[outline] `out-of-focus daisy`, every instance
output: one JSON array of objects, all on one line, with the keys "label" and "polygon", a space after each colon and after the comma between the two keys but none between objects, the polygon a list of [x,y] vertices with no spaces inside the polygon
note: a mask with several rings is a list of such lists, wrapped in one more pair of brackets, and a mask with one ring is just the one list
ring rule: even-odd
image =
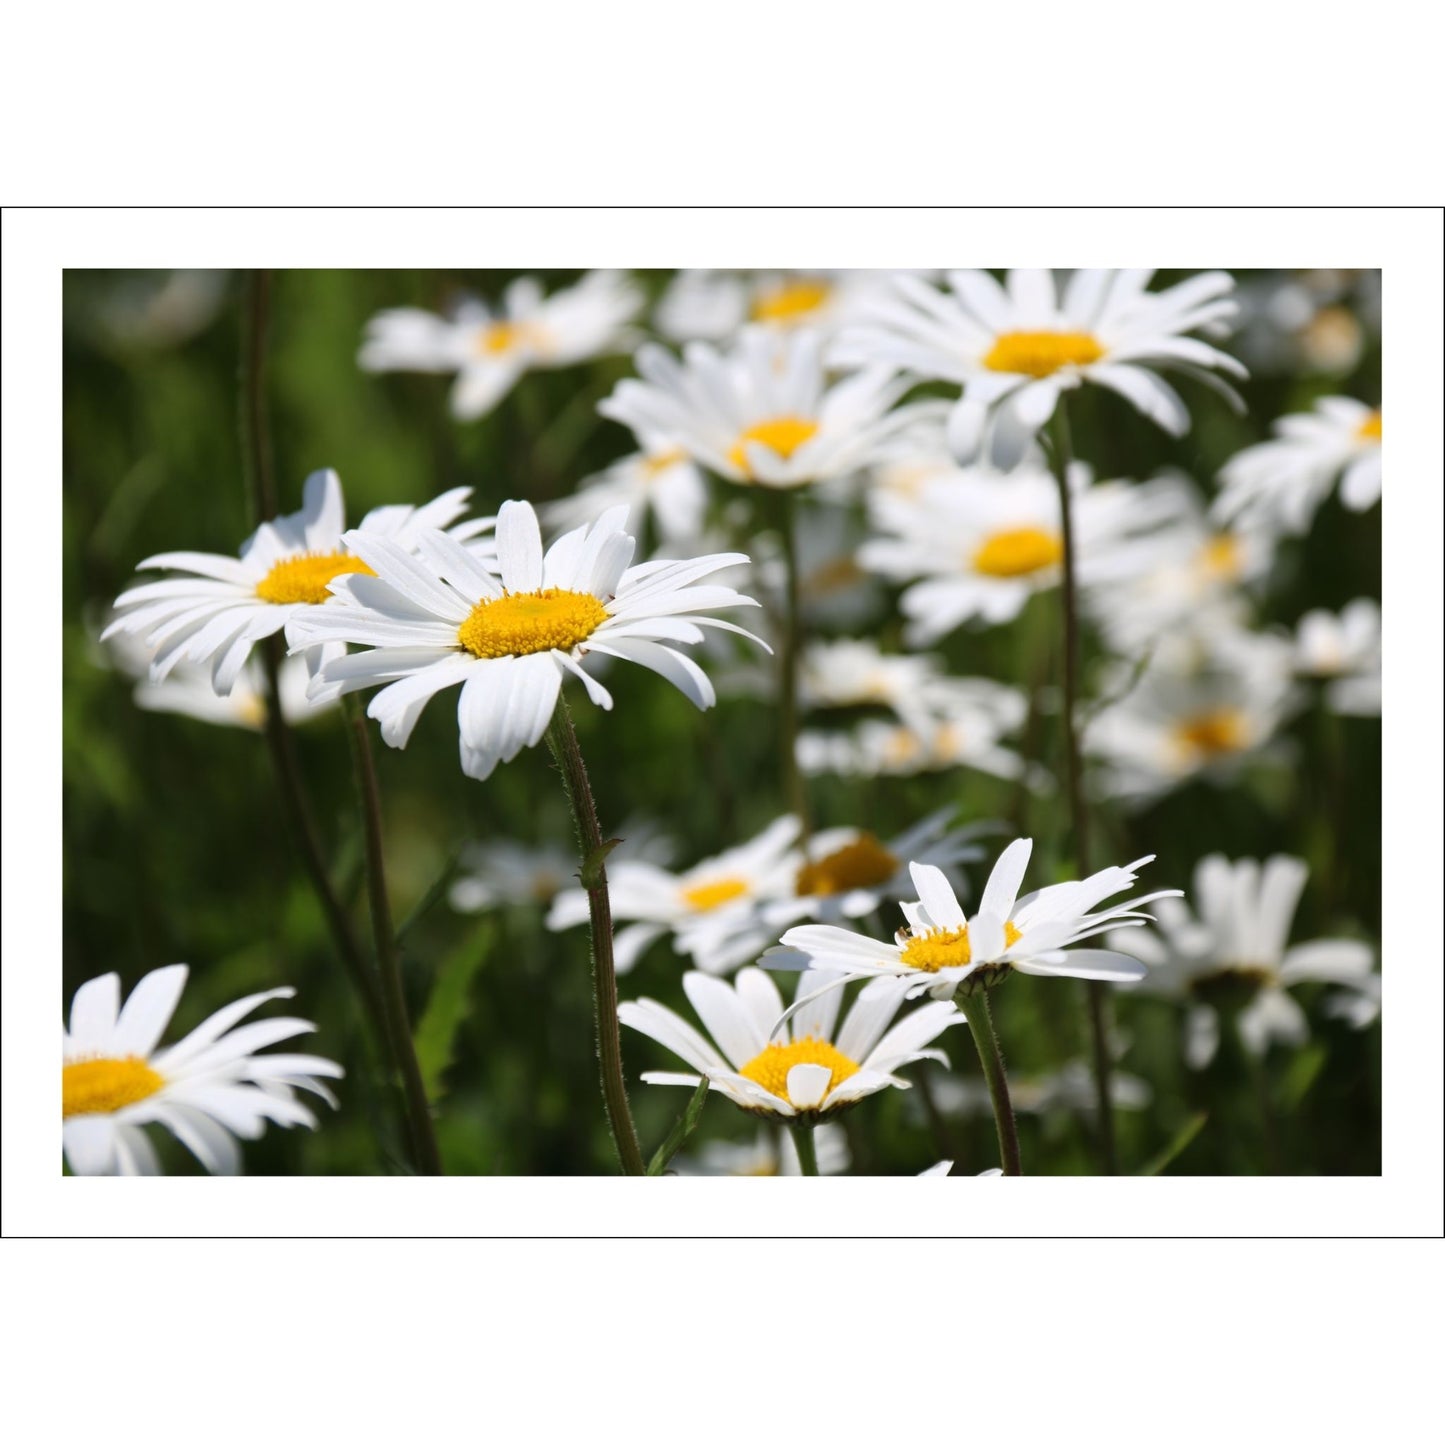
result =
[{"label": "out-of-focus daisy", "polygon": [[344,539],[373,575],[339,577],[332,587],[353,605],[312,609],[294,620],[287,634],[293,648],[333,642],[359,643],[371,649],[325,663],[314,686],[344,692],[386,683],[367,708],[389,745],[404,748],[427,701],[444,687],[462,686],[458,710],[462,770],[484,780],[495,768],[541,740],[554,713],[564,675],[578,676],[595,704],[610,710],[613,698],[581,665],[594,652],[636,662],[666,678],[702,709],[714,704],[714,689],[701,669],[674,645],[698,643],[708,627],[750,634],[705,612],[756,603],[728,587],[698,584],[705,576],[748,560],[743,554],[716,554],[679,562],[659,561],[630,566],[636,540],[625,532],[626,509],[614,508],[590,526],[565,533],[544,554],[538,521],[529,503],[504,502],[496,523],[499,575],[445,534],[434,530],[417,533],[417,556],[387,539],[352,531]]},{"label": "out-of-focus daisy", "polygon": [[687,452],[662,437],[645,432],[639,433],[640,450],[618,461],[596,476],[584,481],[575,493],[545,506],[544,517],[550,527],[569,528],[593,521],[618,504],[628,508],[632,525],[638,528],[649,509],[655,518],[660,538],[668,543],[690,543],[701,536],[708,499],[707,486],[699,468]]},{"label": "out-of-focus daisy", "polygon": [[[921,1171],[917,1177],[945,1177],[950,1175],[954,1161],[950,1160],[943,1160]],[[995,1167],[980,1171],[976,1177],[1003,1177],[1002,1169]]]},{"label": "out-of-focus daisy", "polygon": [[1232,394],[1215,372],[1244,377],[1244,368],[1229,356],[1186,332],[1218,332],[1236,314],[1232,278],[1223,272],[1205,272],[1155,294],[1146,290],[1152,270],[1076,270],[1059,294],[1051,271],[1015,268],[1003,286],[982,270],[948,272],[949,293],[906,275],[894,278],[892,296],[872,306],[870,320],[845,332],[834,349],[833,359],[845,365],[893,365],[923,378],[961,383],[964,391],[948,422],[950,443],[959,460],[971,461],[987,448],[997,464],[1009,468],[1022,459],[1040,428],[1050,420],[1061,394],[1088,381],[1114,391],[1174,436],[1187,432],[1191,418],[1183,401],[1158,372],[1172,368]]},{"label": "out-of-focus daisy", "polygon": [[[680,1175],[754,1177],[797,1176],[803,1174],[791,1131],[765,1126],[761,1127],[752,1143],[710,1142],[702,1147],[695,1160],[680,1155],[673,1163]],[[820,1125],[814,1135],[819,1175],[839,1175],[847,1172],[851,1159],[844,1130],[839,1125]]]},{"label": "out-of-focus daisy", "polygon": [[1228,628],[1201,634],[1177,633],[1159,640],[1141,671],[1122,663],[1105,681],[1103,695],[1110,699],[1087,721],[1081,742],[1086,753],[1103,765],[1097,780],[1103,795],[1145,800],[1198,776],[1226,782],[1242,763],[1267,745],[1299,702],[1289,644],[1280,638]]},{"label": "out-of-focus daisy", "polygon": [[1192,485],[1182,478],[1164,477],[1151,484],[1174,499],[1176,513],[1153,530],[1124,543],[1113,553],[1113,574],[1104,585],[1092,587],[1083,602],[1114,648],[1130,656],[1180,625],[1199,629],[1242,624],[1247,614],[1243,592],[1267,576],[1274,559],[1276,532],[1245,521],[1226,529],[1209,521]]},{"label": "out-of-focus daisy", "polygon": [[1308,1038],[1307,1018],[1287,990],[1298,983],[1336,984],[1350,991],[1367,990],[1373,974],[1373,951],[1365,943],[1348,939],[1323,939],[1288,947],[1292,921],[1309,873],[1300,858],[1277,854],[1261,865],[1254,859],[1229,860],[1215,853],[1197,864],[1192,895],[1198,915],[1177,899],[1160,902],[1155,929],[1136,929],[1109,939],[1110,944],[1143,960],[1148,966],[1148,989],[1189,1001],[1185,1055],[1193,1067],[1202,1067],[1213,1056],[1218,1042],[1218,1009],[1236,1012],[1240,1038],[1253,1052],[1262,1053],[1273,1040],[1296,1046]]},{"label": "out-of-focus daisy", "polygon": [[1322,609],[1309,612],[1300,620],[1295,639],[1295,665],[1300,674],[1325,681],[1326,705],[1334,712],[1350,715],[1380,716],[1382,702],[1381,651],[1381,615],[1378,603],[1368,598],[1357,598],[1336,615]]},{"label": "out-of-focus daisy", "polygon": [[459,872],[447,895],[452,907],[461,912],[480,912],[505,906],[547,904],[577,876],[577,854],[555,843],[532,847],[505,838],[467,846],[461,857]]},{"label": "out-of-focus daisy", "polygon": [[[158,684],[180,663],[212,664],[212,685],[219,695],[229,694],[255,643],[282,631],[290,620],[334,606],[329,584],[335,577],[371,571],[346,538],[380,540],[402,552],[412,547],[420,530],[450,526],[465,509],[471,488],[454,488],[420,507],[388,506],[373,509],[353,532],[345,533],[345,504],[338,475],[330,469],[312,473],[305,482],[302,509],[262,524],[242,546],[237,557],[197,552],[165,552],[142,561],[136,570],[167,569],[186,575],[133,587],[116,600],[117,615],[102,634],[102,642],[120,633],[130,634],[151,652],[150,679]],[[457,545],[493,525],[489,518],[457,525],[451,532]]]},{"label": "out-of-focus daisy", "polygon": [[[265,726],[267,686],[264,669],[254,657],[240,671],[228,696],[216,694],[206,668],[187,664],[176,665],[160,683],[149,679],[150,652],[132,635],[122,632],[111,635],[103,651],[127,674],[137,680],[132,696],[136,706],[144,710],[178,714],[212,724],[258,731]],[[282,717],[293,725],[304,723],[330,710],[332,703],[308,699],[309,669],[304,658],[283,658],[277,675]]]},{"label": "out-of-focus daisy", "polygon": [[894,272],[881,270],[828,270],[812,272],[761,272],[744,275],[733,271],[682,270],[669,285],[654,311],[657,328],[673,341],[728,341],[747,323],[782,330],[806,326],[830,337],[842,326],[861,317],[869,303],[887,292]]},{"label": "out-of-focus daisy", "polygon": [[1341,502],[1352,511],[1364,511],[1381,498],[1382,412],[1344,396],[1319,399],[1313,412],[1286,416],[1274,424],[1275,438],[1237,452],[1220,472],[1221,491],[1214,504],[1214,516],[1227,524],[1247,517],[1298,534],[1307,530],[1317,510],[1338,479]]},{"label": "out-of-focus daisy", "polygon": [[1379,333],[1380,272],[1375,271],[1317,268],[1304,270],[1249,273],[1235,292],[1240,305],[1240,322],[1234,344],[1242,359],[1256,372],[1291,373],[1308,372],[1344,376],[1352,372],[1361,359],[1367,341]]},{"label": "out-of-focus daisy", "polygon": [[628,346],[627,325],[642,307],[642,292],[621,273],[599,270],[547,297],[535,278],[521,278],[508,286],[496,310],[476,298],[461,302],[446,318],[415,307],[383,311],[369,321],[358,359],[362,369],[374,372],[408,371],[458,374],[451,395],[452,412],[460,421],[479,418],[492,410],[524,373],[533,369],[566,367]]},{"label": "out-of-focus daisy", "polygon": [[625,379],[599,407],[602,414],[675,445],[724,479],[776,488],[793,488],[851,474],[870,462],[881,440],[908,420],[906,410],[890,410],[907,387],[886,368],[870,368],[830,385],[822,366],[819,337],[813,332],[778,333],[748,327],[734,348],[722,355],[703,342],[687,346],[682,363],[663,347],[650,344],[637,351],[636,364],[642,380]]},{"label": "out-of-focus daisy", "polygon": [[240,1153],[234,1140],[260,1138],[267,1124],[317,1126],[313,1113],[295,1098],[297,1088],[315,1093],[335,1107],[336,1100],[320,1079],[342,1077],[343,1069],[331,1060],[303,1054],[264,1054],[256,1051],[316,1028],[299,1018],[270,1018],[239,1026],[240,1020],[268,1000],[293,997],[293,988],[278,988],[246,997],[217,1011],[174,1046],[157,1048],[187,982],[187,967],[177,963],[143,976],[121,1008],[119,976],[111,972],[79,987],[72,1002],[68,1030],[63,1030],[63,1148],[74,1174],[159,1174],[162,1168],[143,1126],[154,1123],[167,1127],[211,1174],[234,1174],[240,1169]]},{"label": "out-of-focus daisy", "polygon": [[[1053,1072],[1033,1076],[1010,1073],[1008,1083],[1013,1112],[1042,1115],[1060,1112],[1091,1114],[1098,1106],[1097,1084],[1090,1063],[1075,1058]],[[963,1078],[951,1075],[935,1084],[933,1094],[939,1111],[947,1115],[991,1117],[994,1107],[985,1081],[980,1078]],[[1116,1110],[1137,1111],[1148,1108],[1154,1096],[1148,1081],[1117,1069],[1110,1072],[1110,1099]]]},{"label": "out-of-focus daisy", "polygon": [[1096,905],[1134,885],[1137,870],[1152,859],[1152,854],[1123,867],[1108,867],[1081,881],[1054,884],[1019,898],[1018,892],[1032,848],[1032,839],[1012,842],[997,860],[973,918],[968,920],[946,876],[936,867],[915,863],[909,869],[920,899],[900,905],[908,924],[890,944],[830,925],[806,924],[786,931],[779,946],[763,956],[764,968],[819,970],[848,977],[885,976],[905,980],[910,991],[945,1000],[1002,982],[1010,972],[1132,983],[1143,977],[1145,967],[1134,958],[1113,949],[1081,949],[1072,947],[1113,927],[1137,927],[1150,917],[1136,910],[1160,897],[1177,896],[1177,889],[1155,892],[1093,912]]},{"label": "out-of-focus daisy", "polygon": [[791,1025],[783,1021],[784,1003],[773,980],[759,968],[744,968],[732,984],[698,971],[683,975],[683,989],[710,1038],[667,1007],[647,998],[619,1005],[620,1021],[670,1049],[696,1073],[643,1073],[643,1082],[696,1087],[703,1075],[714,1089],[746,1111],[777,1121],[811,1126],[881,1089],[910,1086],[893,1071],[927,1058],[948,1065],[946,1054],[928,1047],[948,1028],[966,1021],[951,1005],[930,1003],[917,1009],[889,1028],[909,988],[903,980],[874,979],[858,996],[839,1027],[840,992],[836,988],[794,1010]]},{"label": "out-of-focus daisy", "polygon": [[[710,973],[724,973],[757,956],[757,947],[748,928],[758,900],[791,894],[796,868],[795,844],[802,827],[798,819],[789,815],[777,819],[754,838],[679,872],[637,858],[608,862],[608,879],[612,917],[632,925],[619,930],[613,943],[617,972],[627,972],[652,943],[669,931],[674,932],[676,951],[689,954],[698,968]],[[547,927],[555,931],[584,924],[589,917],[586,893],[579,887],[558,894],[547,917]]]},{"label": "out-of-focus daisy", "polygon": [[[1062,573],[1063,541],[1056,481],[1043,467],[1031,463],[1009,474],[974,468],[930,476],[912,496],[895,492],[873,493],[869,510],[880,535],[862,545],[857,556],[863,566],[897,582],[911,582],[899,604],[909,620],[904,636],[909,645],[927,645],[969,620],[995,625],[1015,618],[1033,593],[1056,585]],[[1071,473],[1078,576],[1083,587],[1114,578],[1118,572],[1110,552],[1134,535],[1168,521],[1178,506],[1173,490],[1115,482],[1090,485],[1088,469],[1077,465]]]}]

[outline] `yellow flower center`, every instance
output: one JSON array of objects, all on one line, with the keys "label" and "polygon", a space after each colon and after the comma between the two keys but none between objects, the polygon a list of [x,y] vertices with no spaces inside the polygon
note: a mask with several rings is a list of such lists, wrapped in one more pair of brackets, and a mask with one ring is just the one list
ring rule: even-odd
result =
[{"label": "yellow flower center", "polygon": [[527,332],[527,327],[520,323],[498,321],[485,326],[477,336],[475,347],[479,355],[497,357],[521,344]]},{"label": "yellow flower center", "polygon": [[458,630],[458,643],[477,658],[525,655],[556,649],[567,652],[587,639],[609,616],[595,595],[550,587],[536,592],[514,593],[478,602]]},{"label": "yellow flower center", "polygon": [[995,371],[1026,374],[1037,379],[1045,378],[1066,367],[1088,365],[1101,359],[1105,350],[1092,335],[1085,332],[1018,331],[1000,334],[983,360],[983,366]]},{"label": "yellow flower center", "polygon": [[856,840],[816,861],[805,864],[797,873],[796,892],[798,896],[823,896],[844,893],[857,888],[875,887],[888,882],[897,872],[899,860],[883,846],[872,833],[862,832]]},{"label": "yellow flower center", "polygon": [[683,450],[678,448],[642,458],[640,465],[640,470],[645,481],[652,482],[663,472],[686,459],[687,453]]},{"label": "yellow flower center", "polygon": [[768,448],[784,460],[788,459],[803,445],[818,433],[819,427],[816,422],[798,416],[781,416],[756,423],[742,432],[728,454],[728,460],[748,477],[752,475],[745,450],[749,444],[756,443]]},{"label": "yellow flower center", "polygon": [[1382,413],[1377,409],[1369,415],[1359,426],[1357,434],[1360,439],[1382,441]]},{"label": "yellow flower center", "polygon": [[112,1113],[153,1095],[164,1086],[165,1080],[140,1057],[126,1057],[121,1059],[95,1058],[67,1064],[63,1067],[63,1118],[85,1114]]},{"label": "yellow flower center", "polygon": [[973,563],[975,570],[987,575],[1008,578],[1028,575],[1058,565],[1063,557],[1062,539],[1056,534],[1033,526],[1000,531],[985,540],[975,553]]},{"label": "yellow flower center", "polygon": [[1175,739],[1189,752],[1206,757],[1214,757],[1241,750],[1247,742],[1248,732],[1244,716],[1237,709],[1224,708],[1198,714],[1179,722],[1174,729]]},{"label": "yellow flower center", "polygon": [[1226,532],[1212,537],[1202,548],[1199,555],[1199,564],[1206,577],[1232,581],[1240,575],[1242,562],[1241,548],[1237,538]]},{"label": "yellow flower center", "polygon": [[749,884],[741,878],[723,878],[683,890],[682,897],[689,907],[699,912],[710,911],[749,893]]},{"label": "yellow flower center", "polygon": [[276,562],[256,586],[256,595],[263,600],[275,604],[307,603],[322,604],[331,599],[328,583],[335,577],[350,573],[374,576],[373,570],[359,558],[342,552],[306,553]]},{"label": "yellow flower center", "polygon": [[[944,968],[962,967],[973,963],[967,925],[954,929],[940,929],[910,937],[901,952],[901,961],[909,967],[934,974]],[[1005,923],[1005,946],[1009,948],[1021,938],[1021,931],[1010,921]]]},{"label": "yellow flower center", "polygon": [[843,1081],[859,1071],[860,1065],[841,1053],[829,1041],[807,1037],[788,1044],[771,1044],[740,1069],[741,1075],[759,1084],[771,1094],[791,1104],[786,1085],[789,1071],[798,1064],[815,1064],[830,1068],[831,1076],[825,1091],[825,1098]]},{"label": "yellow flower center", "polygon": [[895,765],[902,765],[912,762],[920,756],[923,750],[921,741],[916,734],[906,728],[898,728],[889,734],[884,744],[883,755],[886,762]]},{"label": "yellow flower center", "polygon": [[799,280],[786,283],[758,297],[750,308],[753,321],[786,325],[803,320],[826,304],[832,293],[831,285],[819,280]]}]

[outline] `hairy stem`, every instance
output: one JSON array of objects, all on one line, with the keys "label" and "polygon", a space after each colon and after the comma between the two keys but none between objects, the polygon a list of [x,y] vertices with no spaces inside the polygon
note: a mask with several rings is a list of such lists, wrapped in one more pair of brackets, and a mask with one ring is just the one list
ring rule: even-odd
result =
[{"label": "hairy stem", "polygon": [[1002,1167],[1005,1175],[1018,1176],[1022,1174],[1015,1116],[1012,1108],[1003,1061],[993,1023],[987,989],[981,988],[967,1000],[965,1014],[984,1072],[994,1112]]},{"label": "hairy stem", "polygon": [[[1079,644],[1078,628],[1077,562],[1068,474],[1072,458],[1072,445],[1065,400],[1060,396],[1051,423],[1051,457],[1059,495],[1063,551],[1062,599],[1064,630],[1064,692],[1062,718],[1075,858],[1080,878],[1090,874],[1089,823],[1084,791],[1077,725]],[[1100,981],[1086,981],[1085,988],[1096,1096],[1096,1112],[1102,1167],[1107,1174],[1118,1173],[1112,1100],[1107,989]]]},{"label": "hairy stem", "polygon": [[628,1104],[623,1069],[611,916],[605,861],[607,847],[602,837],[588,775],[566,702],[560,696],[547,733],[548,743],[562,775],[565,791],[574,816],[581,859],[580,879],[588,897],[589,908],[595,1020],[602,1092],[612,1137],[625,1174],[643,1176],[646,1168]]}]

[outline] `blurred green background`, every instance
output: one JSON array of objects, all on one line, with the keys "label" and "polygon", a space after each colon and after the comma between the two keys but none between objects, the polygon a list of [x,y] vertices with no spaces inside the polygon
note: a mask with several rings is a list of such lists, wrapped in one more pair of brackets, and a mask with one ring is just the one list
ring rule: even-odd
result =
[{"label": "blurred green background", "polygon": [[[250,1173],[375,1173],[405,1168],[394,1115],[380,1091],[320,913],[290,844],[261,736],[134,707],[131,679],[109,664],[93,639],[140,558],[173,548],[232,553],[251,530],[237,402],[244,276],[218,277],[203,321],[139,325],[154,278],[143,273],[68,272],[65,290],[64,625],[65,1001],[84,979],[116,969],[127,991],[146,970],[184,960],[193,972],[169,1039],[239,994],[290,983],[299,991],[290,1008],[320,1026],[301,1046],[345,1063],[341,1110],[314,1131],[273,1129],[244,1151]],[[495,298],[513,272],[275,272],[267,391],[281,510],[295,510],[306,474],[325,465],[339,470],[352,523],[382,502],[420,502],[453,485],[474,487],[473,512],[491,514],[506,497],[548,500],[632,449],[631,436],[594,409],[632,365],[624,354],[565,371],[529,373],[488,418],[460,425],[447,414],[447,376],[365,375],[354,360],[365,321],[382,308],[409,304],[438,309],[464,290]],[[449,1173],[578,1175],[614,1169],[595,1074],[586,931],[547,934],[535,904],[464,917],[440,899],[407,929],[404,962],[413,1021],[423,1020],[439,977],[462,1012],[435,1095],[440,1144]],[[1170,1169],[1182,1173],[1380,1172],[1380,1032],[1330,1020],[1301,989],[1313,1036],[1303,1049],[1270,1053],[1262,1081],[1230,1053],[1199,1074],[1182,1064],[1180,1009],[1115,992],[1116,1021],[1130,1043],[1120,1067],[1151,1085],[1150,1107],[1117,1114],[1122,1167],[1137,1171],[1208,1114]],[[1138,813],[1099,810],[1094,853],[1101,864],[1157,852],[1146,884],[1188,887],[1198,857],[1300,853],[1312,869],[1292,939],[1351,933],[1378,941],[1380,896],[1380,723],[1329,716],[1314,704],[1287,728],[1292,764],[1256,766],[1231,790],[1195,782]],[[750,837],[781,811],[776,710],[764,699],[726,698],[705,715],[650,672],[618,667],[607,677],[618,704],[610,716],[572,699],[606,834],[643,815],[677,839],[679,867]],[[445,694],[428,708],[405,752],[375,743],[383,791],[393,913],[406,919],[468,839],[571,840],[570,821],[545,747],[529,751],[479,784],[459,773],[454,698]],[[1271,420],[1336,391],[1379,403],[1379,348],[1373,341],[1348,377],[1264,374],[1246,384],[1247,416],[1185,382],[1195,429],[1177,443],[1098,389],[1083,388],[1072,411],[1076,448],[1104,476],[1146,477],[1167,464],[1208,483],[1234,450],[1267,436]],[[810,781],[816,824],[861,824],[885,839],[950,799],[963,819],[1014,819],[1038,841],[1029,886],[1065,876],[1063,799],[1029,800],[1003,781],[967,770],[908,779]],[[916,1086],[886,1091],[845,1116],[855,1172],[911,1174],[946,1156],[967,1174],[996,1163],[991,1118],[946,1116]],[[1379,510],[1352,515],[1330,500],[1306,538],[1283,545],[1261,620],[1292,626],[1307,609],[1380,594]],[[1021,1080],[1087,1055],[1079,984],[1013,978],[993,1000],[1009,1071]],[[342,720],[336,712],[297,732],[314,808],[337,876],[365,934],[360,828]],[[953,635],[941,648],[953,671],[1019,683],[1022,638],[1057,621],[1057,595],[1044,594],[1012,625]],[[1097,1163],[1088,1115],[1065,1110],[1019,1120],[1026,1172],[1090,1173]],[[649,994],[686,1013],[678,982],[685,961],[662,942],[619,984],[622,998]],[[630,1093],[645,1153],[660,1143],[686,1096],[633,1083]],[[758,1126],[721,1099],[709,1099],[695,1140],[754,1138]],[[648,1039],[624,1036],[628,1076],[673,1063]],[[966,1029],[942,1039],[960,1077],[982,1077]],[[195,1172],[184,1149],[152,1130],[168,1170]],[[1061,744],[1046,726],[1040,758],[1057,770]],[[870,630],[897,646],[896,612]],[[579,273],[537,273],[549,289]],[[654,296],[666,275],[638,273]]]}]

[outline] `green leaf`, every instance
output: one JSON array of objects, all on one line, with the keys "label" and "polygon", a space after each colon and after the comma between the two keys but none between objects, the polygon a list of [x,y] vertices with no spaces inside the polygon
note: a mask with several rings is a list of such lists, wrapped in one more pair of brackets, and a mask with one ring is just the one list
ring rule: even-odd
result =
[{"label": "green leaf", "polygon": [[443,1075],[451,1064],[458,1030],[470,1013],[469,986],[489,951],[494,929],[490,920],[484,920],[455,948],[445,957],[438,968],[424,1012],[414,1030],[414,1043],[427,1098],[436,1103],[444,1094]]},{"label": "green leaf", "polygon": [[646,1170],[648,1177],[661,1175],[696,1127],[709,1089],[709,1079],[703,1077],[684,1111],[650,1161]]},{"label": "green leaf", "polygon": [[1154,1176],[1160,1174],[1184,1152],[1202,1130],[1208,1119],[1208,1113],[1200,1112],[1188,1119],[1172,1141],[1152,1160],[1139,1170],[1140,1176]]}]

